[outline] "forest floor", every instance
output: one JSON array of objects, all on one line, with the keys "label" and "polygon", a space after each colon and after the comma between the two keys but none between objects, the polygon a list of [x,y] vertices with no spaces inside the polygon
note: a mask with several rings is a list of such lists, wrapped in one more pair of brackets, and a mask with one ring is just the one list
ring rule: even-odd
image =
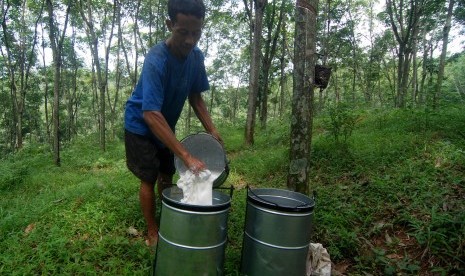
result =
[{"label": "forest floor", "polygon": [[[423,110],[384,110],[354,111],[349,115],[356,119],[352,125],[342,120],[342,127],[334,129],[334,119],[322,114],[315,119],[311,158],[310,189],[316,203],[313,215],[312,242],[322,244],[329,252],[333,265],[333,275],[463,275],[465,271],[465,141],[463,134],[465,127],[465,111],[452,107],[435,113]],[[98,150],[97,135],[76,139],[63,147],[60,167],[54,166],[48,145],[28,144],[18,153],[4,157],[0,163],[0,275],[149,275],[156,252],[144,245],[144,223],[139,208],[137,179],[128,172],[125,163],[123,142],[120,138],[109,141],[105,153]],[[249,148],[243,145],[243,126],[220,125],[230,163],[231,172],[223,187],[234,187],[228,221],[228,237],[224,266],[226,275],[239,275],[248,187],[286,189],[290,134],[287,122],[270,122],[266,129],[257,129],[255,136],[255,144]]]}]

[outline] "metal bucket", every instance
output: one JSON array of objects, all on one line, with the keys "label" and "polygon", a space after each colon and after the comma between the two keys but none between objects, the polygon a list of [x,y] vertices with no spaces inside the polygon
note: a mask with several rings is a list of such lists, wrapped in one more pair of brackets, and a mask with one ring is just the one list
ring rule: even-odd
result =
[{"label": "metal bucket", "polygon": [[[228,162],[224,148],[218,140],[208,133],[201,132],[199,133],[190,135],[182,139],[181,143],[190,154],[203,161],[208,169],[214,174],[219,176],[213,181],[213,187],[219,187],[225,182],[229,174],[229,169]],[[180,174],[188,170],[181,159],[175,156],[175,167]]]},{"label": "metal bucket", "polygon": [[183,196],[182,191],[176,187],[172,187],[164,190],[162,204],[159,234],[159,238],[156,255],[154,263],[154,275],[158,276],[173,275],[223,275],[225,249],[227,238],[227,225],[228,213],[230,206],[230,196],[218,191],[213,190],[213,204],[210,206],[205,206],[185,204],[180,202]]},{"label": "metal bucket", "polygon": [[306,261],[311,235],[311,231],[314,204],[314,200],[302,194],[285,190],[266,188],[260,189],[248,190],[246,216],[241,262],[241,272],[245,275],[288,275],[303,276],[306,272]]}]

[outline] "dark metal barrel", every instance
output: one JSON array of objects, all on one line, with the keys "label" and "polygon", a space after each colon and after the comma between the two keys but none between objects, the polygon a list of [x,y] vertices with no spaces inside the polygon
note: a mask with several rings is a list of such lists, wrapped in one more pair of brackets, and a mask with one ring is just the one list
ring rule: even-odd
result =
[{"label": "dark metal barrel", "polygon": [[285,190],[267,188],[248,190],[247,204],[241,263],[241,272],[245,275],[265,275],[269,276],[276,275],[306,275],[306,261],[311,235],[314,200],[302,194]]},{"label": "dark metal barrel", "polygon": [[230,197],[224,193],[213,190],[213,204],[210,206],[193,205],[181,203],[182,196],[182,192],[177,186],[163,190],[163,195],[158,244],[154,265],[154,275],[158,276],[185,275],[223,275],[224,260],[227,237],[227,225],[228,213],[230,206]]}]

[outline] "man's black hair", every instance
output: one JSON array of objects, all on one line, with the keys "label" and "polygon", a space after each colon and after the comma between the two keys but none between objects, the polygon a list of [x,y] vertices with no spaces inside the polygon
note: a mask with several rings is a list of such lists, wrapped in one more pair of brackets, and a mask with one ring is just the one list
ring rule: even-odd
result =
[{"label": "man's black hair", "polygon": [[205,17],[205,6],[202,0],[169,0],[168,3],[168,13],[170,20],[174,23],[176,20],[176,14],[181,13],[185,15],[192,15],[200,19],[204,19]]}]

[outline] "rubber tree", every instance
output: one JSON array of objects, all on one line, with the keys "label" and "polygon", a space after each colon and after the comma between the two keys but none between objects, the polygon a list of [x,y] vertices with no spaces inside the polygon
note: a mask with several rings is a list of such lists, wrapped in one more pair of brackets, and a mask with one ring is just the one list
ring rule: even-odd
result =
[{"label": "rubber tree", "polygon": [[272,63],[276,56],[279,36],[281,32],[281,27],[284,17],[285,1],[282,0],[279,6],[276,0],[273,0],[271,4],[268,8],[265,14],[265,28],[266,32],[264,44],[264,52],[262,60],[261,78],[259,89],[260,123],[262,128],[265,128],[268,116],[268,96],[270,88],[270,84],[272,69]]},{"label": "rubber tree", "polygon": [[318,0],[297,0],[295,10],[295,30],[294,53],[294,65],[293,88],[290,141],[290,160],[287,184],[289,189],[308,195],[309,189],[310,155],[312,131],[313,119],[313,106],[314,74],[316,51],[316,38],[317,24],[316,20],[317,16]]},{"label": "rubber tree", "polygon": [[55,17],[56,8],[52,0],[46,0],[47,11],[48,13],[49,37],[53,55],[54,81],[54,89],[53,110],[52,114],[53,128],[53,144],[54,162],[58,167],[60,164],[60,133],[59,106],[60,100],[61,78],[62,57],[63,43],[66,31],[68,25],[69,15],[71,7],[71,2],[66,7],[65,18],[61,34],[60,33],[59,25]]},{"label": "rubber tree", "polygon": [[[106,147],[106,93],[108,82],[109,46],[107,46],[105,54],[104,64],[101,63],[99,52],[99,33],[102,33],[103,39],[108,41],[108,45],[111,45],[115,24],[115,9],[111,9],[103,3],[100,10],[96,10],[102,12],[104,20],[100,22],[101,29],[97,28],[96,26],[99,22],[95,20],[94,16],[96,11],[93,9],[98,9],[100,6],[90,0],[79,0],[79,12],[83,21],[84,21],[87,35],[89,39],[89,44],[92,56],[92,60],[96,70],[97,76],[97,85],[99,93],[99,142],[101,151],[105,151]],[[111,22],[109,38],[105,37],[106,30],[109,26],[105,23],[107,18]],[[109,10],[110,10],[111,15],[107,15]]]},{"label": "rubber tree", "polygon": [[30,88],[29,81],[37,58],[36,51],[39,23],[42,18],[42,13],[44,6],[44,1],[29,2],[25,0],[19,1],[7,1],[2,1],[2,15],[0,19],[2,31],[2,45],[6,51],[2,52],[5,57],[5,62],[9,83],[10,94],[12,106],[11,110],[13,121],[14,144],[12,148],[19,149],[23,147],[23,119],[25,112],[26,96]]},{"label": "rubber tree", "polygon": [[448,43],[449,39],[449,34],[451,27],[452,16],[455,3],[455,0],[449,0],[448,8],[447,10],[447,14],[443,30],[442,39],[442,49],[439,64],[438,75],[435,92],[433,102],[433,108],[437,109],[439,100],[441,95],[442,84],[444,77],[444,71],[446,59]]},{"label": "rubber tree", "polygon": [[255,12],[253,28],[252,55],[250,68],[249,85],[249,89],[247,115],[246,123],[245,142],[246,145],[252,145],[254,142],[254,132],[256,117],[257,102],[259,79],[260,66],[261,46],[263,24],[263,20],[264,10],[267,4],[267,0],[255,0],[254,10]]},{"label": "rubber tree", "polygon": [[406,97],[410,74],[410,69],[415,41],[418,37],[420,29],[420,19],[424,12],[426,0],[410,0],[406,1],[402,0],[386,0],[386,10],[389,17],[389,22],[393,31],[396,40],[398,44],[397,63],[397,81],[395,107],[403,108],[406,104]]}]

